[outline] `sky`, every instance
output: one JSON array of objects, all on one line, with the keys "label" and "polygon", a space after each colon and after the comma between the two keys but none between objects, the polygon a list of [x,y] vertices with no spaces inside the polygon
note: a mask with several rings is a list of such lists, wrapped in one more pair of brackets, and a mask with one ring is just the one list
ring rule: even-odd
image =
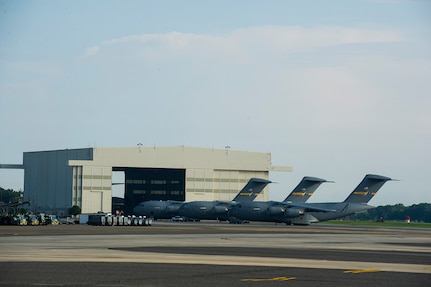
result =
[{"label": "sky", "polygon": [[[132,147],[140,143],[146,146],[184,146],[214,148],[271,153],[272,165],[293,166],[293,172],[270,172],[269,200],[283,200],[304,176],[315,176],[336,182],[322,184],[309,202],[343,201],[367,173],[377,174],[400,180],[387,182],[369,203],[374,205],[431,203],[431,151],[431,1],[420,0],[296,1],[273,0],[201,1],[197,0],[169,1],[0,1],[0,164],[22,164],[23,152],[93,147]],[[0,187],[24,190],[23,171],[0,169]]]}]

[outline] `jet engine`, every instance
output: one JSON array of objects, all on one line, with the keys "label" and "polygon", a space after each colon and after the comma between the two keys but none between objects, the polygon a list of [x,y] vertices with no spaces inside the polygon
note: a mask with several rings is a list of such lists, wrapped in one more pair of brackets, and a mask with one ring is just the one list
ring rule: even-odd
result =
[{"label": "jet engine", "polygon": [[222,205],[217,205],[215,206],[214,206],[213,210],[215,214],[226,214],[228,212],[228,208],[226,206]]},{"label": "jet engine", "polygon": [[295,217],[300,216],[304,214],[304,211],[302,209],[294,208],[287,208],[285,213],[285,217]]},{"label": "jet engine", "polygon": [[273,207],[269,207],[268,210],[269,215],[273,216],[277,216],[284,215],[286,211],[286,209],[284,207],[280,206],[271,206]]}]

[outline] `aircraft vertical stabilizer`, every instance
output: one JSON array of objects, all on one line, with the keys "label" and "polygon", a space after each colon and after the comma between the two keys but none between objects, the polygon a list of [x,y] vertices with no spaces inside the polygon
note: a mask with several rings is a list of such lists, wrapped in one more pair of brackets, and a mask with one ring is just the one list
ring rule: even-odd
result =
[{"label": "aircraft vertical stabilizer", "polygon": [[367,174],[357,187],[353,191],[346,199],[344,202],[347,203],[368,203],[371,199],[384,184],[384,183],[393,179],[386,177],[378,175],[371,174]]},{"label": "aircraft vertical stabilizer", "polygon": [[257,178],[251,178],[249,181],[243,188],[236,196],[236,197],[232,200],[236,202],[253,201],[271,181],[265,179]]},{"label": "aircraft vertical stabilizer", "polygon": [[326,182],[331,182],[324,179],[313,177],[305,176],[301,181],[293,190],[283,202],[290,202],[303,203],[309,199],[312,195],[315,190],[323,183]]}]

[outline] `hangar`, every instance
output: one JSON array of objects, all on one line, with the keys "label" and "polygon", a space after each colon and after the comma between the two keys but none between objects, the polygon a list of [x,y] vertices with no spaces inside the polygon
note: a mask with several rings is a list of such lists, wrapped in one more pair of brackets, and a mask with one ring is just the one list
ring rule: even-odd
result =
[{"label": "hangar", "polygon": [[[282,171],[287,172],[293,169],[288,166],[271,166],[271,153],[240,151],[231,150],[228,146],[224,149],[215,149],[180,146],[174,147],[145,147],[140,144],[136,147],[122,148],[89,148],[28,152],[23,153],[24,183],[24,201],[30,201],[34,212],[48,212],[67,216],[69,208],[75,205],[81,207],[82,213],[113,212],[113,198],[112,193],[113,173],[118,172],[124,173],[124,212],[129,215],[134,206],[145,200],[174,200],[183,201],[206,200],[219,200],[228,201],[232,199],[251,177],[269,178],[269,171]],[[255,200],[268,200],[268,188]]]}]

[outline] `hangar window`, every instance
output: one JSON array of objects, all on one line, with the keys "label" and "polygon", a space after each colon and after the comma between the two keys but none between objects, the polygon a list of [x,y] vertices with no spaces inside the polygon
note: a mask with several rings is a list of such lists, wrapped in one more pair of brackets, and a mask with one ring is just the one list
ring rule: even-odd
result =
[{"label": "hangar window", "polygon": [[153,190],[152,189],[151,194],[156,195],[165,195],[166,193],[166,191],[164,190]]},{"label": "hangar window", "polygon": [[128,179],[127,181],[126,179],[126,184],[145,184],[146,182],[145,180],[133,179]]}]

